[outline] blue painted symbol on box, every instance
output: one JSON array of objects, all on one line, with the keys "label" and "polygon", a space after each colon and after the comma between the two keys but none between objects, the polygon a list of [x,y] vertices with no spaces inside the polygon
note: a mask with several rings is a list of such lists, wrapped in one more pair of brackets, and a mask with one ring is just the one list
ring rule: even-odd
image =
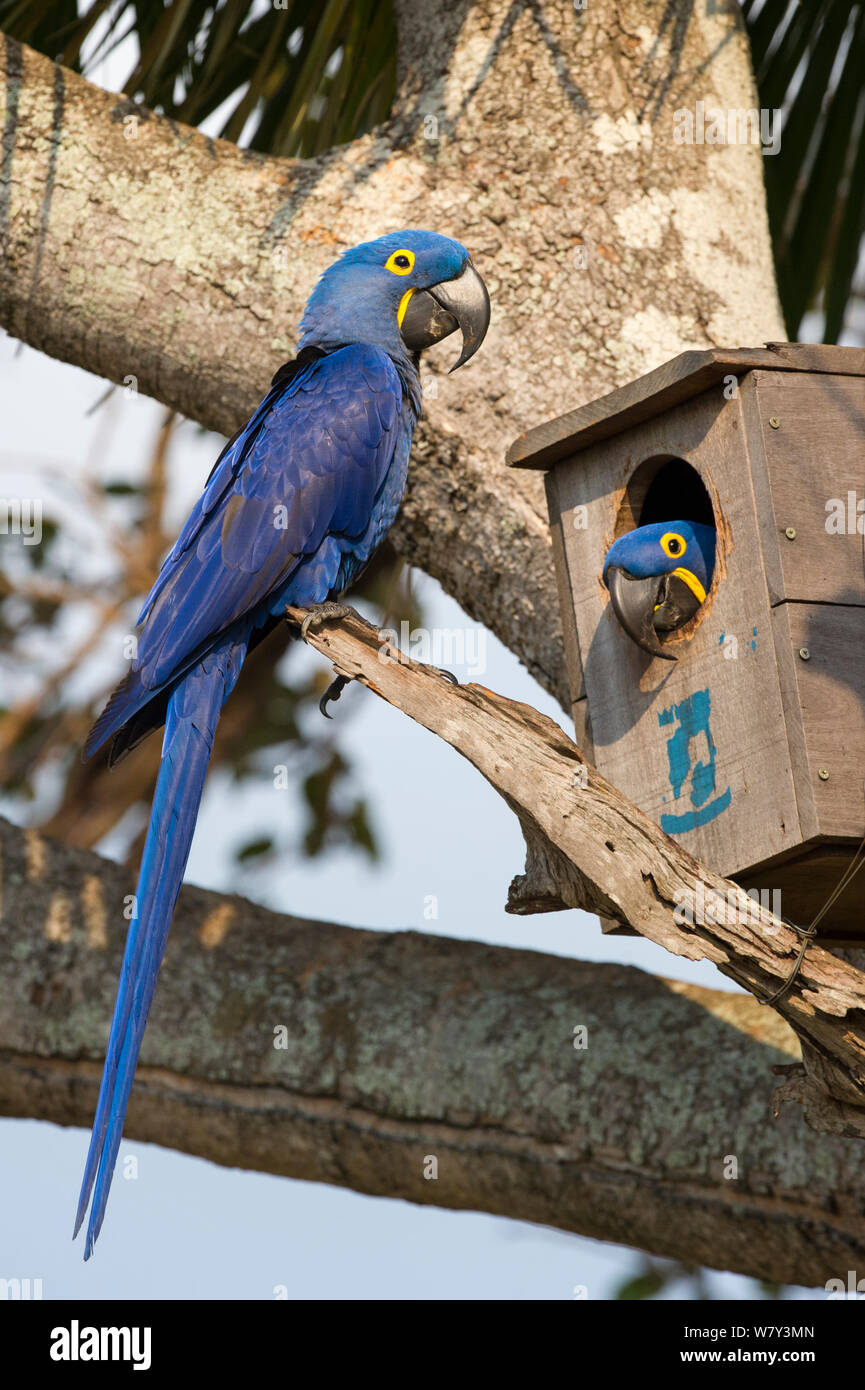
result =
[{"label": "blue painted symbol on box", "polygon": [[[668,740],[669,779],[676,801],[681,797],[684,786],[689,783],[689,799],[692,809],[678,813],[663,813],[660,820],[661,828],[671,834],[686,832],[706,824],[724,811],[731,803],[731,790],[730,786],[716,796],[716,749],[710,729],[711,700],[708,688],[695,692],[681,702],[658,712],[659,726],[679,725]],[[692,744],[702,737],[705,748],[705,760],[692,761]]]}]

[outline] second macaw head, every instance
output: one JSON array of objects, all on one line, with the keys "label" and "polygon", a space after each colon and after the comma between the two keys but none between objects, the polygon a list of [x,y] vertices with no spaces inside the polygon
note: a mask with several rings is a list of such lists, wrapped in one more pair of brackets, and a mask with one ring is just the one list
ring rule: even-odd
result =
[{"label": "second macaw head", "polygon": [[460,328],[463,340],[462,352],[452,371],[470,359],[484,339],[490,319],[490,298],[465,246],[451,238],[423,230],[403,230],[354,246],[322,274],[309,300],[301,322],[299,346],[335,347],[355,342],[373,343],[397,358],[422,351]]},{"label": "second macaw head", "polygon": [[714,572],[716,532],[712,526],[684,520],[648,524],[622,536],[613,543],[605,557],[603,575],[617,619],[627,634],[644,650],[653,655],[675,660],[675,653],[661,645],[659,633],[682,627],[694,614],[705,600]]}]

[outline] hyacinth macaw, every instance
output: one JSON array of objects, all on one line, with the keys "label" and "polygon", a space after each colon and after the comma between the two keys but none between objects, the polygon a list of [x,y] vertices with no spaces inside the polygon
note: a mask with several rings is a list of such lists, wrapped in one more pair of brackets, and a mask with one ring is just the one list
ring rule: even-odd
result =
[{"label": "hyacinth macaw", "polygon": [[489,296],[465,246],[445,236],[408,229],[352,248],[321,276],[302,316],[298,356],[281,368],[257,410],[220,454],[199,500],[165,561],[139,617],[137,656],[87,738],[85,758],[113,737],[111,763],[165,724],[161,762],[128,935],[74,1231],[77,1236],[93,1196],[84,1254],[88,1259],[101,1228],[136,1063],[190,847],[218,718],[248,652],[279,623],[288,603],[336,616],[347,611],[332,603],[363,570],[395,519],[404,491],[412,434],[420,412],[419,352],[460,328],[464,345],[453,370],[471,358],[487,333]]},{"label": "hyacinth macaw", "polygon": [[637,645],[652,655],[675,661],[675,653],[661,644],[659,634],[681,627],[692,617],[705,600],[714,573],[716,533],[713,527],[691,521],[675,520],[648,524],[626,534],[615,541],[604,558],[603,579],[609,591],[613,609],[621,626]]}]

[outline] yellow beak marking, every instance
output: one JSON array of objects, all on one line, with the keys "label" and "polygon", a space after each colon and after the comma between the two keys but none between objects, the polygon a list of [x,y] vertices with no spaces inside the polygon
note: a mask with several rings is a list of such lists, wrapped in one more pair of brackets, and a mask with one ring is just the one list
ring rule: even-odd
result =
[{"label": "yellow beak marking", "polygon": [[700,603],[704,602],[706,598],[706,592],[699,580],[691,571],[683,567],[678,567],[671,572],[681,579],[694,594]]},{"label": "yellow beak marking", "polygon": [[414,292],[413,288],[409,288],[403,295],[400,301],[397,314],[398,326],[401,328],[409,302]]}]

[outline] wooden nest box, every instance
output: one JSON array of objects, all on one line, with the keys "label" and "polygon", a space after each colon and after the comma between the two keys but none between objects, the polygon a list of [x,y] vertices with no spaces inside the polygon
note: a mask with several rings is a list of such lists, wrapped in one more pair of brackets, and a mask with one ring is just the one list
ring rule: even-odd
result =
[{"label": "wooden nest box", "polygon": [[[746,888],[781,894],[764,902],[797,925],[807,927],[839,881],[865,831],[865,349],[772,343],[764,349],[691,351],[609,395],[529,431],[508,452],[511,466],[544,470],[577,739],[601,773],[698,859]],[[664,660],[642,651],[618,623],[601,577],[604,558],[613,540],[641,525],[675,519],[714,525],[717,535],[714,577],[705,601],[688,624],[666,638],[679,660]],[[865,867],[824,916],[818,932],[823,941],[865,942]]]}]

